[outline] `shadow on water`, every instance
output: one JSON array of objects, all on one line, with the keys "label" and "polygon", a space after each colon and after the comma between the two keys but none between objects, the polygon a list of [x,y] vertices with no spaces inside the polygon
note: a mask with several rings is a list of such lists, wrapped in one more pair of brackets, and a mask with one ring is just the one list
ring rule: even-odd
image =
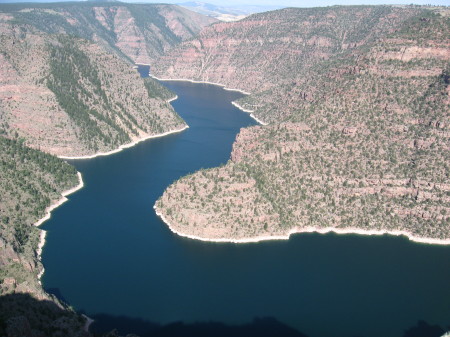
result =
[{"label": "shadow on water", "polygon": [[[85,336],[92,335],[96,337],[126,335],[131,333],[144,337],[242,337],[309,337],[271,317],[255,318],[252,322],[239,325],[231,325],[218,322],[204,322],[190,323],[176,322],[164,325],[147,321],[142,319],[102,314],[92,316],[95,320],[90,329],[90,334],[82,333],[84,323],[79,315],[75,315],[72,311],[64,309],[49,300],[38,300],[28,294],[10,294],[0,296],[0,336],[12,337],[19,336],[27,337],[40,336]],[[401,337],[442,337],[446,331],[450,331],[450,324],[445,330],[440,326],[430,324],[420,319],[414,326],[404,329],[404,333]],[[118,334],[108,333],[115,329]],[[365,337],[363,336],[347,336],[351,337]]]},{"label": "shadow on water", "polygon": [[65,303],[69,303],[64,297],[62,294],[62,293],[59,288],[45,288],[45,290],[46,292],[55,296],[60,300]]},{"label": "shadow on water", "polygon": [[[91,332],[100,335],[112,330],[114,328],[121,335],[125,335],[129,333],[136,334],[142,337],[225,337],[233,336],[234,337],[308,337],[308,336],[282,323],[276,319],[271,317],[256,318],[250,323],[239,325],[230,325],[219,322],[199,322],[188,324],[181,322],[176,322],[165,325],[156,324],[145,320],[120,316],[115,316],[100,314],[92,317],[96,320],[91,326]],[[450,325],[447,325],[446,330],[439,326],[430,324],[422,320],[418,320],[417,324],[404,330],[404,334],[398,337],[440,337],[450,330]],[[364,335],[353,336],[352,334],[347,337],[364,337]]]},{"label": "shadow on water", "polygon": [[129,333],[137,334],[142,337],[208,337],[212,336],[217,337],[226,337],[230,336],[243,337],[270,337],[274,336],[281,337],[306,337],[308,336],[286,325],[271,317],[256,318],[250,323],[238,325],[230,325],[219,322],[198,322],[189,324],[182,322],[176,322],[164,325],[157,324],[140,319],[130,318],[122,316],[113,316],[100,314],[92,317],[96,320],[91,326],[92,333],[104,333],[111,330],[112,326],[122,335]]},{"label": "shadow on water", "polygon": [[[440,326],[436,325],[431,325],[426,322],[422,320],[419,320],[416,326],[414,326],[406,330],[404,336],[402,337],[438,337],[443,336],[445,332]],[[447,326],[447,331],[450,331],[450,326]]]}]

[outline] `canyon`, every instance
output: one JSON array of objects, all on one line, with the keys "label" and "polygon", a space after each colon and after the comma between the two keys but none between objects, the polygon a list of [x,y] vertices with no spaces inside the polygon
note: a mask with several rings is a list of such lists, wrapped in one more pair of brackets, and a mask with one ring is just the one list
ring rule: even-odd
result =
[{"label": "canyon", "polygon": [[[255,14],[236,22],[220,22],[177,6],[87,2],[46,4],[0,4],[0,156],[1,160],[0,209],[0,289],[2,301],[0,308],[0,332],[34,330],[36,334],[78,336],[87,334],[84,318],[53,296],[44,292],[38,278],[43,270],[39,252],[42,233],[34,225],[64,193],[81,183],[76,170],[60,158],[89,157],[123,148],[140,140],[185,129],[187,125],[168,103],[175,95],[153,78],[141,78],[132,67],[135,63],[150,64],[152,75],[157,78],[213,82],[249,93],[233,103],[265,125],[243,128],[236,138],[229,162],[221,167],[201,170],[179,179],[168,187],[155,205],[156,211],[176,234],[200,240],[242,242],[288,238],[291,233],[312,231],[346,233],[406,235],[415,241],[448,245],[450,238],[449,134],[450,129],[450,11],[444,7],[396,6],[341,6],[303,9],[291,8]],[[42,302],[38,305],[26,296],[12,309],[9,295],[27,295]],[[31,319],[38,312],[39,320]]]}]

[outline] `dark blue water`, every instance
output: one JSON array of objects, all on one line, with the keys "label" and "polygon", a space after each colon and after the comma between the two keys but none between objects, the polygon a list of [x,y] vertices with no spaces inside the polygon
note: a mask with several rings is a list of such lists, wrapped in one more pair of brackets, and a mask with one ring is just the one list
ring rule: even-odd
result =
[{"label": "dark blue water", "polygon": [[302,234],[285,241],[241,245],[198,242],[176,236],[156,217],[152,207],[157,199],[171,182],[200,168],[212,167],[227,163],[232,144],[240,128],[255,124],[248,115],[236,109],[229,103],[242,95],[214,86],[181,82],[165,82],[179,97],[172,105],[191,127],[184,132],[144,142],[114,155],[88,160],[70,161],[83,175],[85,187],[69,197],[70,201],[54,211],[51,219],[43,226],[48,233],[42,260],[46,269],[43,279],[44,286],[65,300],[76,309],[85,311],[88,315],[103,314],[140,318],[157,323],[206,321],[213,320],[233,324],[250,322],[255,317],[270,316],[313,337],[335,336],[400,337],[405,329],[414,325],[420,319],[443,326],[450,324],[450,248],[412,243],[403,238],[385,236],[369,237],[350,235],[334,235]]}]

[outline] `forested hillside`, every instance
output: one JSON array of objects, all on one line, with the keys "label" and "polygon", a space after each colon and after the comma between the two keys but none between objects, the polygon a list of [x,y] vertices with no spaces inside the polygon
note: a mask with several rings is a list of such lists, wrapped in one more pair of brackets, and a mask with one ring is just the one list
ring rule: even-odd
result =
[{"label": "forested hillside", "polygon": [[152,79],[142,79],[131,66],[115,54],[108,52],[96,43],[64,34],[48,34],[37,31],[33,27],[4,24],[0,29],[4,32],[1,36],[0,58],[2,62],[0,69],[1,78],[0,105],[4,113],[0,117],[0,132],[9,137],[16,133],[30,146],[56,155],[69,156],[89,155],[99,152],[105,152],[117,148],[121,145],[153,135],[182,128],[185,124],[166,101],[172,94]]},{"label": "forested hillside", "polygon": [[0,117],[0,132],[8,137],[16,132],[31,146],[61,156],[90,155],[115,149],[122,145],[153,135],[184,128],[185,124],[165,101],[174,96],[152,79],[141,79],[131,67],[132,63],[148,63],[183,41],[192,38],[200,29],[217,20],[197,14],[175,5],[148,5],[88,2],[83,3],[23,4],[0,4],[0,106],[4,112]]},{"label": "forested hillside", "polygon": [[[79,334],[83,331],[84,319],[76,315],[73,311],[66,309],[57,301],[44,292],[38,280],[38,274],[44,269],[37,254],[41,230],[32,225],[45,215],[45,210],[51,203],[61,198],[61,192],[77,185],[78,181],[76,171],[73,167],[62,160],[40,151],[31,149],[23,144],[23,140],[0,137],[0,271],[0,335],[10,336],[27,335],[27,329],[44,330],[47,336],[56,336],[65,331],[67,336]],[[13,300],[19,294],[23,294],[20,302]],[[35,306],[39,302],[39,307]]]},{"label": "forested hillside", "polygon": [[[344,231],[360,230],[409,234],[416,239],[446,242],[450,239],[449,131],[450,125],[449,73],[450,51],[450,22],[447,9],[429,10],[419,8],[366,7],[333,7],[320,9],[289,9],[255,15],[237,23],[214,25],[201,33],[199,39],[184,44],[161,60],[156,75],[164,77],[178,76],[212,80],[253,92],[238,102],[264,121],[271,122],[270,126],[245,129],[238,135],[229,164],[220,168],[203,171],[182,179],[169,187],[157,204],[157,208],[176,231],[182,234],[215,239],[245,239],[259,237],[284,236],[296,231],[333,229]],[[222,54],[214,47],[213,39],[230,49]],[[188,59],[185,53],[190,53],[199,40],[203,46]],[[254,49],[247,48],[249,41],[253,41]],[[241,66],[242,62],[252,63],[249,67]]]},{"label": "forested hillside", "polygon": [[118,2],[62,2],[60,3],[9,4],[0,4],[0,20],[19,26],[31,26],[42,32],[49,34],[67,34],[93,41],[130,60],[135,63],[151,63],[154,58],[163,54],[181,42],[190,39],[206,26],[218,20],[204,16],[174,5],[154,4],[130,4]]}]

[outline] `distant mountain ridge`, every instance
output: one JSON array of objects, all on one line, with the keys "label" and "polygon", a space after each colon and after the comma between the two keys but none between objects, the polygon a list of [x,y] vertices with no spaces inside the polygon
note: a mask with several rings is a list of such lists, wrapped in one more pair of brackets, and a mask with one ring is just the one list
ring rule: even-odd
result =
[{"label": "distant mountain ridge", "polygon": [[251,5],[219,6],[207,3],[201,2],[194,1],[190,2],[177,3],[178,5],[207,16],[213,17],[222,21],[236,21],[242,19],[247,16],[251,14],[273,10],[283,8],[283,6],[263,6]]}]

